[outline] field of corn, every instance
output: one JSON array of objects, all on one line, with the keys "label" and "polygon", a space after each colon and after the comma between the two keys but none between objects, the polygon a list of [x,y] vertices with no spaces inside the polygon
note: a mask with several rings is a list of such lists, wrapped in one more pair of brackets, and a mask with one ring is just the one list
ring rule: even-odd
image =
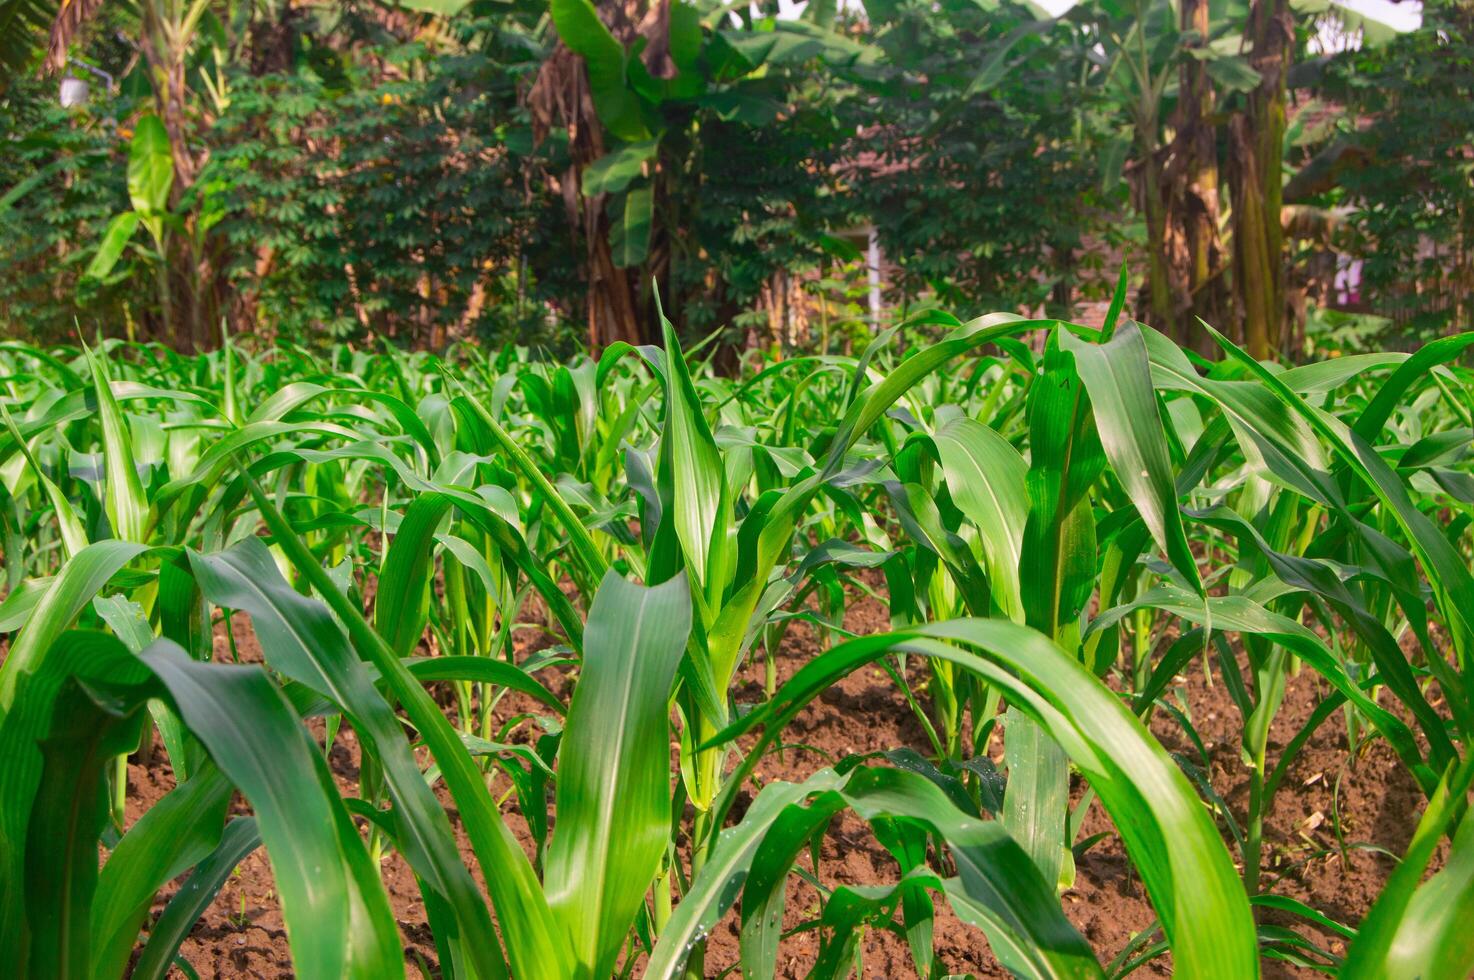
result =
[{"label": "field of corn", "polygon": [[[198,922],[248,919],[225,898],[259,848],[270,862],[268,889],[297,977],[502,978],[1016,974],[1021,977],[1310,975],[1452,978],[1474,970],[1474,821],[1465,816],[1474,763],[1474,580],[1470,568],[1472,376],[1458,362],[1474,334],[1444,338],[1410,354],[1360,354],[1287,369],[1255,362],[1225,339],[1212,363],[1119,314],[1121,293],[1101,329],[994,314],[965,324],[935,311],[877,336],[859,356],[805,356],[717,372],[704,349],[614,347],[561,365],[466,346],[447,355],[231,347],[195,356],[110,341],[72,350],[0,343],[5,596],[0,608],[0,973],[45,979],[201,976]],[[1334,805],[1307,831],[1334,877],[1361,839],[1338,818],[1370,757],[1409,788],[1398,849],[1365,856],[1381,872],[1367,899],[1317,907],[1266,826],[1277,801],[1306,782],[1296,763],[1309,744],[1336,746]],[[1078,928],[1083,867],[1104,850],[1116,854],[1117,889],[1137,889],[1149,917],[1124,935]],[[847,740],[808,746],[803,719],[859,678],[899,706],[914,742],[847,751],[887,728],[862,698],[839,698]],[[833,876],[835,850],[880,852],[883,873],[862,883]],[[1202,735],[1184,687],[1216,697],[1228,750]],[[882,611],[855,630],[856,607]],[[1286,724],[1287,690],[1304,710]],[[142,806],[140,782],[163,786]]]}]

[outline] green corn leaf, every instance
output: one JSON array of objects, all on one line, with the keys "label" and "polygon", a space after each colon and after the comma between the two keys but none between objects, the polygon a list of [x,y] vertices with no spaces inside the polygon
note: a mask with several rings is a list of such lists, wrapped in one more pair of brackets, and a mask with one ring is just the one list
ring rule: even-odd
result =
[{"label": "green corn leaf", "polygon": [[597,582],[607,569],[607,564],[583,524],[550,482],[537,463],[506,431],[491,415],[477,399],[467,394],[452,403],[461,421],[475,424],[485,435],[486,440],[505,453],[515,468],[544,498],[569,536],[584,572]]},{"label": "green corn leaf", "polygon": [[448,501],[436,496],[421,496],[412,501],[405,511],[386,555],[375,600],[374,626],[401,658],[411,654],[424,633],[429,617],[431,585],[434,571],[434,538],[448,508]]},{"label": "green corn leaf", "polygon": [[[105,771],[112,758],[138,744],[143,718],[140,698],[131,698],[116,704],[98,703],[67,677],[51,703],[48,730],[38,744],[43,759],[26,846],[23,888],[29,941],[19,958],[28,977],[79,980],[91,974],[93,949],[90,915],[98,878],[97,847],[109,811]],[[64,664],[78,659],[78,653],[67,649],[67,633],[54,645],[52,662]],[[113,663],[114,672],[126,674],[130,666],[137,680],[148,676],[138,664]]]},{"label": "green corn leaf", "polygon": [[[30,690],[35,709],[49,715],[45,771],[38,779],[37,811],[56,815],[74,807],[79,819],[55,821],[38,829],[26,843],[27,888],[7,888],[7,898],[24,903],[31,926],[34,976],[89,976],[91,900],[97,873],[96,842],[105,814],[101,764],[138,736],[136,722],[148,697],[167,696],[228,777],[253,806],[270,854],[295,965],[303,974],[351,977],[403,976],[403,961],[386,895],[339,797],[323,758],[287,701],[261,670],[198,663],[169,641],[158,640],[137,658],[114,637],[76,630],[61,635],[40,654]],[[132,916],[141,887],[121,879],[176,868],[182,855],[142,853],[124,852],[113,897],[128,898],[121,911]],[[219,820],[224,813],[219,806],[193,811],[198,819]],[[159,819],[185,819],[186,814],[164,810]],[[75,886],[58,893],[53,882],[67,880]]]},{"label": "green corn leaf", "polygon": [[0,632],[11,633],[23,626],[36,605],[50,589],[53,577],[23,579],[17,584],[0,604]]},{"label": "green corn leaf", "polygon": [[1348,674],[1317,634],[1294,620],[1269,611],[1246,595],[1212,596],[1205,602],[1199,597],[1168,586],[1160,586],[1150,590],[1132,602],[1104,612],[1092,624],[1092,630],[1105,629],[1133,610],[1139,608],[1153,608],[1167,611],[1189,622],[1222,630],[1239,631],[1263,636],[1306,662],[1357,707],[1397,753],[1426,791],[1430,792],[1437,780],[1422,758],[1411,731],[1403,721],[1368,697]]},{"label": "green corn leaf", "polygon": [[391,696],[400,704],[427,744],[458,807],[466,831],[484,873],[502,931],[512,975],[527,978],[567,976],[568,953],[531,865],[488,794],[480,769],[434,701],[416,681],[384,639],[377,634],[356,607],[342,593],[248,473],[244,474],[251,497],[287,558],[343,623],[358,654],[377,669]]},{"label": "green corn leaf", "polygon": [[[1031,458],[1025,481],[1028,503],[1018,574],[1025,622],[1070,650],[1078,646],[1080,616],[1095,586],[1097,547],[1090,491],[1106,464],[1100,437],[1092,421],[1092,402],[1076,368],[1077,358],[1064,339],[1070,336],[1057,328],[1047,340],[1042,372],[1030,385],[1027,406]],[[1010,770],[1003,815],[1005,825],[1032,857],[1047,880],[1068,882],[1073,876],[1065,867],[1069,766],[1064,751],[1024,713],[1011,707],[1006,717],[1005,742]]]},{"label": "green corn leaf", "polygon": [[[734,722],[713,741],[726,742],[761,724],[765,730],[729,785],[740,784],[770,742],[809,701],[842,676],[893,651],[903,651],[950,661],[977,673],[1003,690],[1011,703],[1054,738],[1089,781],[1122,834],[1128,852],[1141,873],[1170,944],[1177,969],[1192,975],[1259,976],[1257,943],[1247,898],[1214,824],[1180,769],[1111,691],[1075,660],[1034,630],[1005,621],[961,619],[894,633],[863,637],[840,644],[804,665],[770,701]],[[725,813],[731,794],[721,799],[717,813]]]},{"label": "green corn leaf", "polygon": [[[1428,703],[1397,641],[1382,623],[1367,610],[1349,586],[1325,563],[1275,551],[1254,526],[1232,511],[1221,507],[1197,517],[1203,522],[1227,530],[1240,538],[1242,548],[1257,549],[1280,579],[1288,584],[1311,591],[1328,600],[1363,641],[1377,666],[1383,683],[1410,709],[1419,722],[1430,745],[1432,761],[1440,770],[1455,758],[1454,749],[1448,738],[1444,721]],[[1468,731],[1474,719],[1469,716],[1468,707],[1455,700],[1451,707],[1459,716],[1460,723]]]},{"label": "green corn leaf", "polygon": [[211,556],[190,552],[190,562],[205,598],[218,605],[250,614],[268,665],[328,697],[347,714],[359,735],[361,744],[382,769],[394,806],[396,837],[408,863],[454,914],[456,945],[483,977],[506,975],[496,945],[481,940],[491,931],[491,921],[472,878],[460,860],[452,829],[443,809],[426,784],[392,709],[374,688],[367,669],[354,655],[346,637],[323,605],[300,595],[285,582],[264,543],[249,537],[227,551]]},{"label": "green corn leaf", "polygon": [[115,537],[125,541],[144,543],[148,520],[148,505],[138,473],[129,427],[113,394],[103,362],[88,350],[86,355],[91,369],[99,419],[102,430],[104,460],[106,469],[106,512]]},{"label": "green corn leaf", "polygon": [[1454,642],[1467,681],[1474,676],[1474,574],[1449,541],[1413,503],[1406,485],[1369,444],[1341,421],[1311,406],[1224,336],[1208,328],[1219,345],[1264,384],[1265,388],[1330,444],[1357,477],[1373,492],[1401,527],[1425,571]]},{"label": "green corn leaf", "polygon": [[[1456,769],[1451,769],[1429,801],[1401,863],[1395,868],[1352,942],[1338,975],[1346,980],[1417,980],[1421,978],[1467,976],[1474,967],[1474,933],[1469,928],[1474,919],[1474,825],[1465,808],[1469,785],[1474,776],[1474,764],[1467,759]],[[1447,827],[1458,820],[1449,855],[1442,869],[1423,881],[1426,870]]]},{"label": "green corn leaf", "polygon": [[661,484],[670,488],[669,510],[662,516],[672,523],[696,586],[706,594],[708,605],[716,605],[731,573],[732,505],[721,455],[713,438],[672,323],[661,314],[665,351],[666,402],[661,439]]},{"label": "green corn leaf", "polygon": [[88,543],[87,535],[72,506],[57,486],[41,468],[26,440],[20,433],[8,410],[0,405],[0,417],[41,485],[55,513],[62,540],[64,556],[68,560],[83,549]]},{"label": "green corn leaf", "polygon": [[1023,532],[1028,513],[1026,486],[1027,465],[1016,449],[989,427],[970,419],[959,419],[943,427],[934,438],[952,500],[977,527],[984,543],[988,580],[999,607],[1009,619],[1022,623],[1025,613],[1018,579]]},{"label": "green corn leaf", "polygon": [[797,805],[808,796],[835,788],[844,778],[825,768],[800,785],[780,781],[764,786],[740,823],[720,834],[699,876],[693,881],[661,933],[649,959],[644,976],[648,980],[673,980],[680,977],[694,945],[706,936],[737,899],[764,834],[788,807]]},{"label": "green corn leaf", "polygon": [[104,977],[121,976],[156,893],[163,885],[208,856],[218,845],[233,787],[219,769],[210,764],[176,787],[146,811],[121,839],[101,870],[89,918],[93,947],[93,974]]},{"label": "green corn leaf", "polygon": [[859,769],[840,793],[860,817],[873,822],[879,817],[902,818],[922,824],[946,842],[960,878],[961,891],[984,916],[982,925],[1001,961],[1017,975],[1044,977],[1103,977],[1090,947],[1064,916],[1055,895],[1054,883],[1040,876],[1033,860],[998,821],[980,821],[953,807],[940,789],[920,775],[891,769]]},{"label": "green corn leaf", "polygon": [[575,958],[574,977],[599,978],[609,974],[665,852],[670,818],[670,747],[668,699],[691,624],[689,585],[680,576],[652,589],[632,585],[611,571],[600,586],[590,610],[582,674],[571,705],[561,745],[557,785],[557,821],[547,859],[545,885],[552,910],[568,935]]},{"label": "green corn leaf", "polygon": [[296,970],[304,976],[403,977],[404,962],[396,926],[380,879],[343,805],[322,754],[283,696],[259,668],[241,668],[199,663],[165,639],[146,650],[141,660],[159,677],[189,729],[203,742],[214,760],[251,803],[271,862]]},{"label": "green corn leaf", "polygon": [[783,914],[786,901],[786,885],[791,867],[814,836],[825,828],[845,804],[837,793],[822,793],[803,806],[791,805],[781,810],[763,834],[761,841],[752,857],[751,868],[742,886],[740,945],[742,974],[751,980],[776,976],[780,941],[783,934]]},{"label": "green corn leaf", "polygon": [[1455,359],[1474,344],[1474,331],[1434,339],[1421,347],[1399,366],[1395,372],[1379,387],[1377,393],[1358,416],[1352,430],[1365,441],[1375,443],[1392,414],[1413,384],[1425,377],[1434,367]]},{"label": "green corn leaf", "polygon": [[[666,976],[668,967],[679,967],[680,951],[669,941],[686,935],[688,902],[698,906],[690,920],[713,923],[735,898],[733,884],[746,874],[748,886],[744,891],[744,968],[748,975],[765,976],[776,917],[781,916],[783,879],[806,840],[846,806],[863,819],[879,824],[900,820],[916,825],[944,840],[961,878],[959,893],[966,896],[999,955],[1016,975],[1034,977],[1099,977],[1103,975],[1088,945],[1064,917],[1051,884],[1045,882],[1028,856],[998,821],[984,821],[956,809],[941,790],[922,776],[900,770],[859,767],[843,778],[825,770],[800,786],[778,782],[765,788],[744,820],[723,835],[709,865],[693,885],[653,954],[651,976]],[[725,892],[711,886],[726,882]]]},{"label": "green corn leaf", "polygon": [[1069,761],[1061,747],[1026,714],[1011,706],[1004,715],[1004,749],[1008,775],[1000,817],[1003,824],[1033,860],[1040,874],[1052,883],[1067,881],[1073,877],[1064,864],[1068,847],[1067,826],[1069,795]]},{"label": "green corn leaf", "polygon": [[1200,377],[1180,348],[1156,331],[1143,326],[1142,333],[1152,361],[1153,381],[1160,390],[1188,391],[1205,397],[1218,405],[1231,428],[1250,466],[1285,486],[1331,508],[1344,508],[1341,492],[1330,474],[1326,454],[1307,424],[1264,386],[1240,381],[1228,381]]},{"label": "green corn leaf", "polygon": [[1076,370],[1089,394],[1100,442],[1116,476],[1171,563],[1196,591],[1202,592],[1201,579],[1182,524],[1165,435],[1150,372],[1147,349],[1135,322],[1126,322],[1106,343],[1090,345],[1067,333],[1061,334],[1061,347],[1074,355]]},{"label": "green corn leaf", "polygon": [[180,946],[192,928],[242,861],[261,844],[261,840],[255,817],[237,817],[226,825],[215,850],[198,864],[149,930],[147,941],[135,964],[132,976],[133,980],[165,980]]},{"label": "green corn leaf", "polygon": [[409,658],[403,662],[417,681],[465,681],[491,684],[516,690],[537,700],[557,714],[564,714],[565,708],[555,695],[520,667],[501,661],[478,656],[442,656],[430,658]]},{"label": "green corn leaf", "polygon": [[729,652],[724,655],[734,663],[751,614],[756,607],[772,569],[790,543],[800,514],[808,507],[821,487],[841,470],[847,454],[866,430],[912,387],[954,357],[982,345],[1033,329],[1053,325],[1056,321],[1029,321],[1010,314],[993,314],[956,327],[943,341],[920,350],[880,381],[850,396],[847,410],[830,443],[823,469],[786,489],[775,501],[754,508],[742,522],[736,563],[735,592],[724,604],[711,633],[722,639]]},{"label": "green corn leaf", "polygon": [[24,920],[22,874],[32,804],[40,781],[42,760],[36,745],[49,729],[51,706],[67,676],[47,668],[48,652],[114,574],[147,549],[129,542],[109,540],[91,544],[67,562],[38,599],[0,667],[0,753],[7,762],[0,770],[0,948],[21,949]]},{"label": "green corn leaf", "polygon": [[1054,333],[1046,350],[1043,374],[1035,380],[1028,394],[1031,462],[1026,481],[1029,503],[1019,575],[1028,624],[1070,646],[1069,635],[1094,586],[1096,548],[1094,519],[1088,493],[1107,462],[1094,427],[1090,425],[1091,403],[1075,368],[1074,354],[1060,345],[1058,332]]}]

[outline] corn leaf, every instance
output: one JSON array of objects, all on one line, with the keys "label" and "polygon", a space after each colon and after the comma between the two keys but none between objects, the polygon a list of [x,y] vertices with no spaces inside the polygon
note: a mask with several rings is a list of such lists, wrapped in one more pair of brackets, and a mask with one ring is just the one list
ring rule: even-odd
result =
[{"label": "corn leaf", "polygon": [[549,903],[568,938],[575,958],[574,977],[607,977],[664,854],[670,817],[669,695],[690,628],[689,585],[680,576],[651,589],[633,585],[612,572],[605,576],[590,611],[582,674],[571,705],[561,745],[557,790],[557,821],[547,859],[545,882]]}]

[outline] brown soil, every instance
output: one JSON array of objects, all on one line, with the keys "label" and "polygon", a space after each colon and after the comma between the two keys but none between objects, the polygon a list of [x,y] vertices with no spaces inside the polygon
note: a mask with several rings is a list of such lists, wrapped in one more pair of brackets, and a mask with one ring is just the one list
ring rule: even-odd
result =
[{"label": "brown soil", "polygon": [[[1348,754],[1345,722],[1338,713],[1319,729],[1294,763],[1266,823],[1265,890],[1297,898],[1333,918],[1354,926],[1367,911],[1393,866],[1393,860],[1366,844],[1400,855],[1422,808],[1419,791],[1385,744],[1376,742],[1354,757]],[[790,747],[763,760],[756,771],[760,781],[799,780],[847,754],[908,746],[930,755],[923,729],[885,673],[867,666],[845,679],[808,706],[785,735]],[[202,978],[279,978],[292,976],[288,945],[267,859],[261,850],[245,860],[185,942],[181,953]],[[1098,802],[1087,816],[1082,836],[1108,834],[1080,858],[1075,886],[1063,895],[1065,911],[1105,963],[1154,919],[1153,908]],[[1182,676],[1171,696],[1191,720],[1209,753],[1211,783],[1241,821],[1247,801],[1247,777],[1238,749],[1239,717],[1221,682],[1207,680],[1200,664]],[[898,876],[898,867],[861,821],[847,814],[833,824],[822,848],[819,874],[827,886],[889,883]],[[410,976],[418,966],[436,976],[434,947],[414,878],[398,854],[384,859],[384,879],[402,931]],[[1006,975],[991,956],[981,933],[961,923],[938,901],[934,943],[942,974]],[[1306,669],[1292,678],[1272,731],[1271,762],[1322,697],[1326,686]],[[881,978],[916,975],[905,940],[874,928],[862,939],[864,972]],[[127,815],[133,820],[174,785],[162,752],[148,763],[131,765]],[[776,656],[778,679],[786,679],[820,650],[815,626],[795,621]],[[784,977],[805,976],[820,948],[817,932],[802,932],[784,941],[778,971]],[[737,954],[735,915],[730,913],[710,938],[705,971],[713,977],[735,966]],[[344,728],[332,748],[329,759],[345,795],[355,795],[358,751],[352,732]],[[849,605],[844,628],[863,635],[888,629],[886,609],[866,596]],[[785,927],[814,918],[819,898],[811,885],[790,878]],[[1168,749],[1197,760],[1197,749],[1175,720],[1158,711],[1150,727]],[[764,670],[760,659],[744,668],[738,683],[738,701],[760,700]],[[241,661],[260,661],[261,651],[243,616],[234,619]],[[529,854],[532,848],[514,798],[503,809]],[[1266,960],[1266,977],[1310,976],[1311,972]],[[566,698],[571,680],[553,671],[543,674],[544,682]],[[1345,952],[1339,937],[1310,931],[1310,938],[1334,952]],[[1162,957],[1143,968],[1150,975],[1170,975],[1170,958]],[[509,698],[497,711],[505,719],[531,706]],[[157,896],[155,914],[173,895],[177,882]],[[542,634],[528,631],[529,647],[548,642]],[[1001,761],[1001,739],[995,737],[991,753]],[[231,658],[222,636],[217,657]],[[476,868],[467,846],[461,844],[468,866]],[[1272,915],[1267,920],[1304,927]]]}]

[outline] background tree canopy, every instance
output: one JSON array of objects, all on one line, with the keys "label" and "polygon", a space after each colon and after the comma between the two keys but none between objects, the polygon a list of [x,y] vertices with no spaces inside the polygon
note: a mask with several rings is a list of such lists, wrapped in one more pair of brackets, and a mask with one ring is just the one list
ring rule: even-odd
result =
[{"label": "background tree canopy", "polygon": [[1008,308],[1073,315],[1102,298],[1122,259],[1141,271],[1134,313],[1201,348],[1200,316],[1260,353],[1302,353],[1335,329],[1412,344],[1467,316],[1474,268],[1470,143],[1474,141],[1474,41],[1468,4],[1428,2],[1421,28],[1401,35],[1327,0],[1089,0],[1054,18],[1029,3],[902,0],[808,7],[781,19],[775,3],[732,8],[704,0],[415,1],[404,4],[148,0],[135,7],[0,0],[6,153],[0,155],[0,318],[10,332],[46,339],[94,329],[194,347],[215,344],[221,330],[304,342],[381,336],[432,348],[469,336],[565,351],[576,343],[657,342],[655,296],[682,329],[739,347],[857,336],[898,312],[935,302],[966,313]]}]

